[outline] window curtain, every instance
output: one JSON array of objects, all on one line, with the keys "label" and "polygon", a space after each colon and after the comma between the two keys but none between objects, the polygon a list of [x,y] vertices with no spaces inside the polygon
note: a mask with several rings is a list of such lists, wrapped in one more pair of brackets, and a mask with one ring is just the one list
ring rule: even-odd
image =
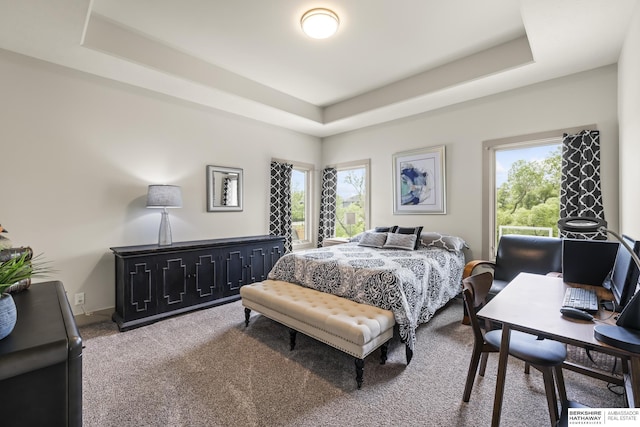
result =
[{"label": "window curtain", "polygon": [[286,254],[292,251],[292,223],[291,200],[291,184],[293,165],[291,164],[272,161],[270,169],[271,182],[270,185],[270,210],[269,231],[270,235],[281,236],[285,237],[284,248]]},{"label": "window curtain", "polygon": [[324,239],[327,238],[333,237],[335,231],[336,215],[336,209],[337,177],[337,169],[328,167],[323,170],[322,175],[322,184],[319,219],[318,241],[317,246],[322,248]]},{"label": "window curtain", "polygon": [[[560,207],[560,218],[581,216],[605,219],[601,192],[600,169],[600,144],[599,131],[589,130],[584,130],[575,135],[564,134],[562,147],[561,182]],[[561,237],[572,238],[606,240],[606,233],[589,234],[565,232],[561,232]]]}]

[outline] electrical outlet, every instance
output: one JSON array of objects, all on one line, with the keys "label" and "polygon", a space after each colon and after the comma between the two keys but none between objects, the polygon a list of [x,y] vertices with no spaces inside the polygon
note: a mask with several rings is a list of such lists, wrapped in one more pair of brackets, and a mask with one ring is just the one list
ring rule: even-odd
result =
[{"label": "electrical outlet", "polygon": [[82,291],[82,293],[76,293],[75,296],[75,305],[84,305],[85,301],[85,295]]}]

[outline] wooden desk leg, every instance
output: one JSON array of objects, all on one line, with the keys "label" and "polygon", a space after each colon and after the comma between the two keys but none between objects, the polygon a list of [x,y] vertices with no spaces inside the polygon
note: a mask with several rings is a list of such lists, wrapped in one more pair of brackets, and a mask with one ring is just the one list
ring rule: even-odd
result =
[{"label": "wooden desk leg", "polygon": [[640,356],[636,357],[629,357],[629,371],[628,378],[625,378],[625,387],[627,395],[628,404],[630,408],[640,408]]},{"label": "wooden desk leg", "polygon": [[496,389],[494,399],[494,403],[492,419],[492,427],[498,427],[500,423],[501,412],[501,408],[503,397],[509,351],[510,331],[509,325],[503,323],[502,330],[501,345],[499,355],[498,373],[496,383]]}]

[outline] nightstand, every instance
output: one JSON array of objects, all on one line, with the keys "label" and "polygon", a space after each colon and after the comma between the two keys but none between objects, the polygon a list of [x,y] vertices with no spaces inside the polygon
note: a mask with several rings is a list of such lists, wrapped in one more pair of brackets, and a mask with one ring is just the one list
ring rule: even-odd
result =
[{"label": "nightstand", "polygon": [[332,238],[327,238],[323,240],[323,247],[331,246],[341,244],[348,243],[350,239],[345,238],[341,238],[336,237]]},{"label": "nightstand", "polygon": [[78,330],[62,283],[58,281],[31,284],[29,288],[12,295],[17,309],[18,320],[12,333],[0,341],[0,390],[2,390],[4,411],[1,420],[3,426],[15,426],[40,425],[82,427],[82,340]]}]

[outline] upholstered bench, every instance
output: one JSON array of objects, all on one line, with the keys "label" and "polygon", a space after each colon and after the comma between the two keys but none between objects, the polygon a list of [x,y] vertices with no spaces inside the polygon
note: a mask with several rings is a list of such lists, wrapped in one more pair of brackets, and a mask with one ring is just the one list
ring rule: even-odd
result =
[{"label": "upholstered bench", "polygon": [[395,321],[393,312],[357,302],[288,282],[272,280],[265,281],[242,286],[240,292],[242,303],[245,308],[245,325],[248,327],[251,309],[290,328],[290,347],[292,351],[295,346],[296,330],[355,357],[357,387],[361,387],[363,379],[364,358],[381,346],[381,364],[386,363],[388,342],[392,338]]}]

